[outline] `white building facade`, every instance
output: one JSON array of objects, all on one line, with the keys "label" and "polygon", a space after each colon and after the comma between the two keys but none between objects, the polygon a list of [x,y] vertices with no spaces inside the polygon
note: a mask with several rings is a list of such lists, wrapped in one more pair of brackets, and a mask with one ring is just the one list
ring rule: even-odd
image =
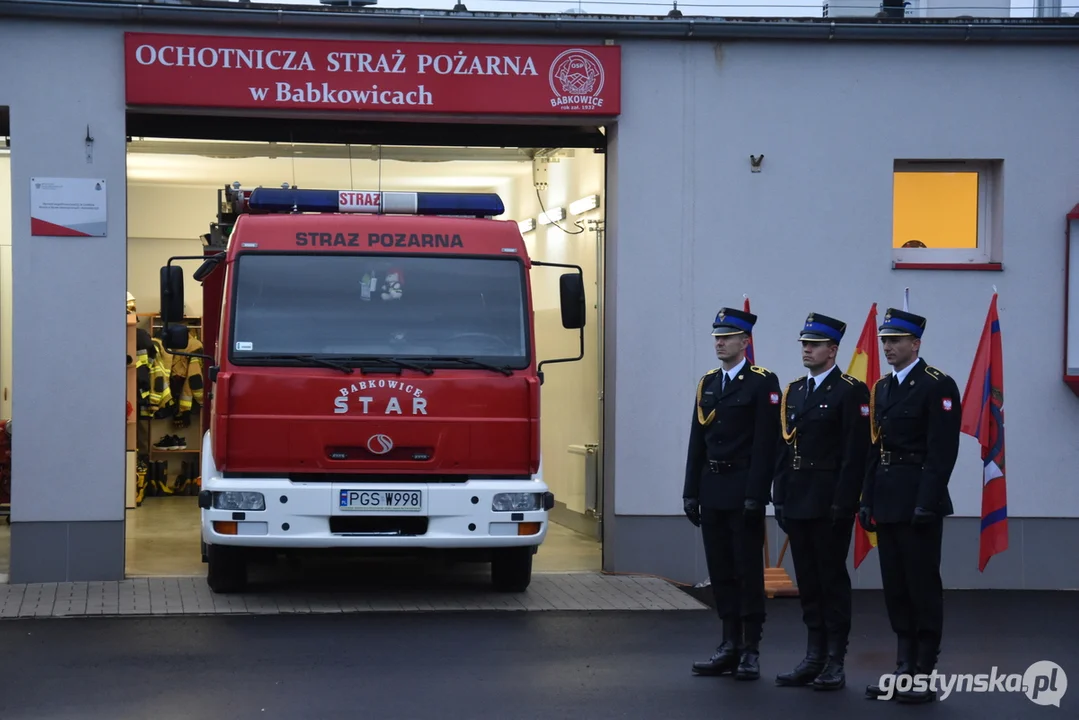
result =
[{"label": "white building facade", "polygon": [[[922,356],[965,386],[992,294],[997,289],[1004,346],[1010,548],[977,572],[982,469],[978,443],[965,435],[950,487],[957,514],[945,522],[944,581],[948,588],[1079,588],[1079,566],[1060,554],[1079,542],[1079,399],[1064,381],[1067,292],[1065,216],[1079,201],[1079,92],[1079,25],[1074,22],[922,23],[791,22],[498,16],[461,13],[353,12],[204,6],[32,3],[0,4],[0,64],[0,103],[10,114],[13,401],[12,582],[118,579],[124,575],[124,418],[109,411],[124,394],[124,317],[126,222],[127,32],[314,40],[486,43],[618,47],[618,114],[575,118],[574,123],[603,125],[607,145],[603,317],[602,525],[604,569],[697,582],[707,577],[699,533],[683,516],[681,497],[691,407],[698,378],[716,364],[709,330],[720,306],[741,307],[746,295],[759,319],[754,339],[756,362],[776,372],[784,385],[803,374],[797,336],[808,312],[820,312],[848,322],[838,364],[845,369],[870,307],[902,307],[904,288],[910,288],[910,309],[929,318]],[[896,172],[929,167],[951,173],[976,172],[975,230],[965,247],[896,248]],[[31,234],[31,178],[90,176],[107,180],[107,236],[74,240]],[[853,575],[858,588],[880,587],[875,551]],[[774,564],[784,537],[769,524],[769,554]]]}]

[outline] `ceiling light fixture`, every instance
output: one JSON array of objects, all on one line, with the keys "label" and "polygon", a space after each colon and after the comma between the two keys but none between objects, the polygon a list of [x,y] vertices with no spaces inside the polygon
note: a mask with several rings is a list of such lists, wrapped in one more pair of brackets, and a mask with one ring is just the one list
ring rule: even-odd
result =
[{"label": "ceiling light fixture", "polygon": [[569,208],[571,215],[579,215],[599,207],[599,194],[593,194],[570,203]]},{"label": "ceiling light fixture", "polygon": [[548,209],[545,213],[541,213],[538,219],[539,225],[548,225],[563,220],[566,216],[565,208],[560,207]]}]

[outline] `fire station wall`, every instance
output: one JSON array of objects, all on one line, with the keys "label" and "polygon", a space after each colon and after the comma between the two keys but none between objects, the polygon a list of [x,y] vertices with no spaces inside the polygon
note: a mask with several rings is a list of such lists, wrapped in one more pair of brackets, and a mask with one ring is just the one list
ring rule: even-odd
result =
[{"label": "fire station wall", "polygon": [[12,238],[11,207],[10,156],[7,153],[0,155],[0,418],[11,418],[11,372],[12,356],[11,351],[12,295],[11,242]]},{"label": "fire station wall", "polygon": [[[11,137],[12,317],[12,362],[13,474],[10,582],[122,579],[124,572],[124,507],[125,281],[126,251],[123,68],[121,30],[59,22],[39,23],[6,19],[0,26],[0,67],[19,70],[0,74],[0,105],[10,106]],[[31,237],[29,181],[34,176],[103,178],[108,189],[107,237],[96,238]]]},{"label": "fire station wall", "polygon": [[[982,467],[977,442],[965,435],[950,486],[957,516],[946,521],[943,576],[947,588],[1079,588],[1079,565],[1060,561],[1060,551],[1079,544],[1079,446],[1075,442],[1079,401],[1062,383],[1064,214],[1079,200],[1079,142],[1074,133],[1079,97],[1072,89],[1079,66],[1079,47],[779,43],[671,43],[634,41],[623,44],[623,113],[611,132],[608,225],[607,488],[605,559],[609,570],[651,572],[693,583],[708,577],[699,533],[682,515],[681,494],[696,382],[717,364],[709,329],[720,306],[741,307],[746,293],[759,319],[755,335],[756,362],[776,372],[783,386],[804,373],[796,335],[810,310],[832,315],[849,323],[838,364],[845,371],[871,303],[878,303],[878,323],[888,306],[902,307],[903,289],[909,286],[911,310],[929,317],[921,355],[964,388],[995,283],[1004,343],[1010,549],[977,572]],[[891,268],[893,159],[1003,159],[1003,272],[899,270]],[[874,550],[852,578],[858,587],[880,587],[878,555]],[[774,564],[784,537],[769,519],[770,557]],[[751,172],[750,156],[763,156],[759,174]],[[783,565],[794,578],[789,552]]]}]

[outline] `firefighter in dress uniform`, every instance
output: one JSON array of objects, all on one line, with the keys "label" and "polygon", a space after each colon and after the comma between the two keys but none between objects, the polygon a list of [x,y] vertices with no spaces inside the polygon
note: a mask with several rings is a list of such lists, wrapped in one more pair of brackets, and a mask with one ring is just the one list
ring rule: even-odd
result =
[{"label": "firefighter in dress uniform", "polygon": [[780,389],[777,376],[765,368],[747,364],[745,353],[757,316],[739,310],[724,308],[719,311],[712,326],[716,353],[723,366],[706,373],[699,382],[694,403],[683,494],[685,515],[700,528],[717,611],[722,623],[722,642],[708,661],[694,663],[693,672],[703,675],[733,674],[739,680],[759,679],[759,647],[765,619],[765,600],[763,551],[765,519],[780,438]]},{"label": "firefighter in dress uniform", "polygon": [[789,538],[803,616],[808,632],[807,655],[792,671],[776,676],[778,686],[810,686],[822,690],[840,689],[845,685],[844,661],[851,627],[851,580],[846,566],[869,447],[869,389],[863,382],[838,370],[834,361],[847,324],[814,312],[808,316],[800,336],[803,364],[809,372],[788,385],[783,394],[783,451],[772,491],[776,521]]},{"label": "firefighter in dress uniform", "polygon": [[[885,356],[894,371],[880,379],[871,392],[872,443],[858,517],[863,528],[876,534],[885,602],[891,626],[898,639],[896,676],[932,673],[938,659],[943,627],[943,596],[940,572],[943,518],[954,513],[948,485],[958,454],[961,419],[960,392],[954,380],[919,357],[920,343],[927,319],[904,311],[889,309],[879,330]],[[936,694],[929,690],[901,691],[892,696],[903,702],[931,702]],[[879,697],[883,692],[877,684],[866,687],[868,697]]]}]

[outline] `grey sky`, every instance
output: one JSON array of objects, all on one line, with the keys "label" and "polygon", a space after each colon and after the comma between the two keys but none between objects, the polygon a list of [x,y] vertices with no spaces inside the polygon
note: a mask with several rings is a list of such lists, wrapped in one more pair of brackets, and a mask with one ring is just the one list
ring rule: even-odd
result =
[{"label": "grey sky", "polygon": [[[631,0],[627,2],[612,0],[461,0],[470,11],[532,12],[539,13],[580,12],[591,14],[639,15],[665,15],[672,8],[673,0]],[[729,0],[722,2],[715,0],[686,0],[678,2],[679,10],[686,16],[822,17],[822,0]],[[451,10],[457,0],[378,0],[376,7]],[[1011,0],[1011,17],[1032,17],[1035,0]],[[969,9],[972,4],[994,7],[1001,1],[1007,4],[1007,0],[959,0],[953,4],[964,6],[954,14],[978,14]],[[275,0],[270,4],[318,5],[320,0]],[[1061,0],[1064,11],[1069,15],[1079,10],[1079,0]],[[939,7],[950,7],[950,0],[923,0]],[[254,0],[254,4],[264,4],[259,0]]]}]

